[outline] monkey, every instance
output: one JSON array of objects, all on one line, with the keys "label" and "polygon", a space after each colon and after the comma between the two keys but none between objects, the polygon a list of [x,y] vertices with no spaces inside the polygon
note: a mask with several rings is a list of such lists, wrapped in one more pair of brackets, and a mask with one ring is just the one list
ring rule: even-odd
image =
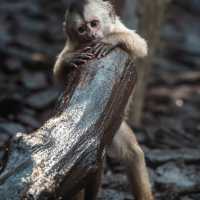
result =
[{"label": "monkey", "polygon": [[94,58],[100,58],[107,55],[112,49],[118,46],[125,50],[129,54],[131,58],[140,57],[144,57],[148,54],[148,50],[146,41],[133,30],[128,29],[121,21],[119,17],[116,13],[111,3],[107,1],[99,0],[78,0],[71,3],[66,12],[65,17],[65,23],[64,21],[63,26],[66,36],[66,43],[64,48],[59,55],[54,67],[53,73],[56,80],[60,81],[64,78],[62,76],[67,67],[73,67],[77,68],[81,65]]},{"label": "monkey", "polygon": [[154,200],[148,173],[146,165],[144,153],[137,140],[135,134],[129,126],[125,121],[123,121],[118,131],[117,132],[114,137],[111,145],[107,146],[107,153],[110,157],[115,159],[119,161],[125,166],[127,177],[130,183],[131,189],[132,192],[135,197],[136,200]]},{"label": "monkey", "polygon": [[[132,59],[139,57],[141,58],[146,56],[148,52],[147,44],[146,41],[133,30],[129,30],[120,20],[119,16],[117,16],[111,3],[107,1],[99,0],[76,0],[78,1],[71,2],[68,7],[65,16],[64,29],[66,36],[66,44],[56,60],[53,71],[55,79],[59,81],[63,81],[64,72],[69,68],[77,69],[82,65],[95,58],[100,58],[105,56],[116,47],[119,47],[126,51]],[[137,200],[153,200],[153,197],[143,151],[139,145],[133,132],[126,122],[122,122],[121,126],[115,135],[111,144],[106,146],[106,151],[108,155],[116,157],[125,165],[127,174],[133,194]],[[98,173],[97,177],[94,176],[88,187],[86,187],[83,196],[83,191],[71,199],[76,200],[96,200],[101,174]]]}]

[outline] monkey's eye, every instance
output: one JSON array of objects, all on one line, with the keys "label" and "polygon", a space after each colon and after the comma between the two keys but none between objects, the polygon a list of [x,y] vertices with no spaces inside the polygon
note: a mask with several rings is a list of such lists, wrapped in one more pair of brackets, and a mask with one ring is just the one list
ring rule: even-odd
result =
[{"label": "monkey's eye", "polygon": [[78,28],[78,32],[81,34],[83,34],[85,31],[86,30],[85,27],[82,26]]},{"label": "monkey's eye", "polygon": [[92,20],[90,24],[91,26],[92,27],[98,27],[96,26],[100,23],[99,22],[98,20],[93,20],[93,22]]}]

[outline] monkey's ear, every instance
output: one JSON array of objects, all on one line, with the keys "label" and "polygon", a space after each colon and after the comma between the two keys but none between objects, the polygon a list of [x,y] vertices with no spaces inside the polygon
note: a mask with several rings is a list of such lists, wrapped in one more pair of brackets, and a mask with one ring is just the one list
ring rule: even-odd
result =
[{"label": "monkey's ear", "polygon": [[65,20],[62,24],[62,28],[64,33],[66,33],[66,24]]},{"label": "monkey's ear", "polygon": [[65,12],[65,22],[66,22],[69,16],[69,10],[68,8]]},{"label": "monkey's ear", "polygon": [[67,8],[65,12],[64,19],[64,21],[62,25],[63,25],[63,28],[64,32],[65,30],[69,16],[69,9]]}]

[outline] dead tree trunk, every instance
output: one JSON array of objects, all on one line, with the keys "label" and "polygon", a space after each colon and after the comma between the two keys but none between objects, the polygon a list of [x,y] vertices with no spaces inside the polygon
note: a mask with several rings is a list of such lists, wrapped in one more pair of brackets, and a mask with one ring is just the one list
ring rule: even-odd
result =
[{"label": "dead tree trunk", "polygon": [[83,188],[87,182],[88,177],[97,170],[103,159],[105,145],[111,141],[113,136],[119,127],[123,118],[124,109],[135,83],[136,77],[135,69],[132,63],[128,58],[127,54],[118,49],[112,52],[106,57],[100,60],[93,61],[87,65],[83,66],[80,71],[71,71],[66,89],[60,100],[57,113],[40,128],[35,132],[29,135],[18,133],[12,142],[10,154],[6,167],[0,175],[0,199],[6,200],[35,199],[60,199],[73,196],[76,192]]},{"label": "dead tree trunk", "polygon": [[137,63],[138,80],[136,89],[134,95],[130,99],[129,104],[127,108],[127,119],[130,125],[139,125],[141,121],[142,115],[146,85],[148,81],[149,75],[150,77],[151,67],[152,61],[155,50],[159,47],[159,38],[161,25],[163,21],[164,17],[165,10],[167,3],[171,0],[156,0],[152,1],[148,0],[124,0],[126,1],[118,0],[112,0],[116,5],[117,9],[128,27],[134,29],[145,38],[148,42],[149,50],[149,54],[147,58],[143,59]]}]

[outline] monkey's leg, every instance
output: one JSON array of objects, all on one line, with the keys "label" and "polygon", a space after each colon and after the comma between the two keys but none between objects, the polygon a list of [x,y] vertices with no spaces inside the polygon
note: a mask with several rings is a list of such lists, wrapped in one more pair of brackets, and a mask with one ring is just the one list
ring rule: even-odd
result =
[{"label": "monkey's leg", "polygon": [[116,134],[111,145],[108,148],[108,154],[112,155],[111,156],[111,157],[115,157],[117,156],[120,161],[126,166],[127,175],[130,182],[132,191],[136,199],[137,200],[153,200],[153,195],[152,195],[150,183],[148,174],[145,162],[144,154],[138,143],[136,138],[133,132],[125,122],[123,122],[120,128]]},{"label": "monkey's leg", "polygon": [[86,187],[85,192],[85,200],[96,200],[98,193],[101,183],[101,180],[103,168],[103,162],[99,164],[99,169],[97,173],[91,175],[90,178],[90,179]]}]

